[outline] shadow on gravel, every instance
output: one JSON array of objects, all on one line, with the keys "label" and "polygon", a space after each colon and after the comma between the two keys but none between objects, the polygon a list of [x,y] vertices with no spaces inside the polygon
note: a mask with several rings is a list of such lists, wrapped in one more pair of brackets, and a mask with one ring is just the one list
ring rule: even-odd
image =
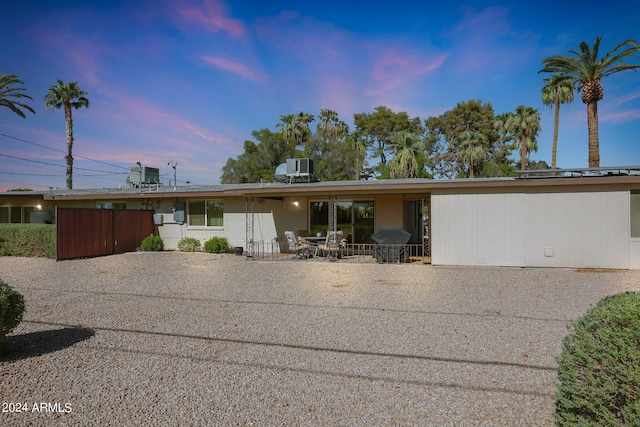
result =
[{"label": "shadow on gravel", "polygon": [[76,327],[42,331],[7,337],[6,341],[0,344],[0,362],[9,361],[13,361],[31,357],[35,357],[58,351],[90,338],[95,335],[95,331],[90,328]]}]

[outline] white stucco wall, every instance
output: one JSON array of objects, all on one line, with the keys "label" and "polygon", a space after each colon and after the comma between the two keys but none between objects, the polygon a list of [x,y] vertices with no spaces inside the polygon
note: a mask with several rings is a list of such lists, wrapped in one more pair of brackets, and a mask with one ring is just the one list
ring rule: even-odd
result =
[{"label": "white stucco wall", "polygon": [[523,193],[496,193],[468,192],[455,194],[431,194],[431,214],[432,264],[453,265],[477,265],[524,266]]},{"label": "white stucco wall", "polygon": [[447,265],[485,265],[588,268],[639,268],[640,242],[630,241],[629,215],[629,191],[625,189],[585,189],[580,190],[537,191],[529,189],[518,192],[477,191],[448,194],[432,193],[432,263]]},{"label": "white stucco wall", "polygon": [[603,191],[561,192],[552,193],[544,192],[527,194],[525,206],[526,242],[525,262],[529,266],[597,268],[629,268],[629,191]]}]

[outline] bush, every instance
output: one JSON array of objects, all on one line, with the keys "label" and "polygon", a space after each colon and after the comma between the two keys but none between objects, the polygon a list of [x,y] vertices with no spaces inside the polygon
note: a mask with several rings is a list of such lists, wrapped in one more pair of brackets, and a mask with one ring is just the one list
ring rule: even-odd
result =
[{"label": "bush", "polygon": [[43,256],[56,259],[56,226],[49,224],[0,224],[0,256]]},{"label": "bush", "polygon": [[164,249],[164,245],[163,241],[160,236],[150,235],[143,240],[141,246],[142,251],[161,251]]},{"label": "bush", "polygon": [[190,237],[186,237],[186,238],[181,239],[178,244],[178,249],[182,251],[189,252],[193,252],[202,250],[201,249],[201,243],[198,239]]},{"label": "bush", "polygon": [[563,339],[562,352],[558,360],[558,387],[555,417],[557,425],[610,425],[640,425],[640,293],[629,292],[605,297],[573,325],[573,332]]},{"label": "bush", "polygon": [[21,322],[24,311],[24,299],[22,295],[14,290],[6,283],[0,280],[0,342],[5,341],[6,336]]},{"label": "bush", "polygon": [[230,247],[227,239],[222,237],[212,237],[204,243],[204,251],[210,253],[226,253],[230,252]]}]

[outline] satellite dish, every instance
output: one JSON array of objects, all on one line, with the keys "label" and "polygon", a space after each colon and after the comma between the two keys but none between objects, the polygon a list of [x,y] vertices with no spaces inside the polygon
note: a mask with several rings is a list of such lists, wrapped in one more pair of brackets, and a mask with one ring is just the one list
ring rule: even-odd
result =
[{"label": "satellite dish", "polygon": [[279,180],[284,182],[286,179],[287,165],[288,164],[284,163],[278,166],[275,171],[274,177]]}]

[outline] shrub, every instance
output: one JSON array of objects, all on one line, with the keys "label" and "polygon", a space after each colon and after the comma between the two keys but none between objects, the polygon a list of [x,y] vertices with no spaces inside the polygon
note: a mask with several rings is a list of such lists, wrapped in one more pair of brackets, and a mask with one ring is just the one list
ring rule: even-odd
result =
[{"label": "shrub", "polygon": [[201,249],[201,243],[198,239],[190,237],[186,237],[182,239],[181,239],[178,244],[178,249],[182,251],[189,252],[193,252],[202,250]]},{"label": "shrub", "polygon": [[6,336],[21,322],[24,311],[24,299],[22,295],[14,290],[6,283],[0,280],[0,342],[5,341]]},{"label": "shrub", "polygon": [[0,255],[7,256],[44,256],[55,259],[56,257],[56,226],[49,224],[0,224]]},{"label": "shrub", "polygon": [[230,247],[227,239],[222,237],[212,237],[204,243],[204,251],[210,253],[226,253],[230,252]]},{"label": "shrub", "polygon": [[140,248],[144,251],[161,251],[164,249],[164,245],[163,241],[160,236],[150,235],[143,240]]},{"label": "shrub", "polygon": [[629,292],[605,297],[573,325],[573,331],[563,339],[562,352],[558,360],[558,387],[555,417],[557,425],[640,425],[640,293]]}]

